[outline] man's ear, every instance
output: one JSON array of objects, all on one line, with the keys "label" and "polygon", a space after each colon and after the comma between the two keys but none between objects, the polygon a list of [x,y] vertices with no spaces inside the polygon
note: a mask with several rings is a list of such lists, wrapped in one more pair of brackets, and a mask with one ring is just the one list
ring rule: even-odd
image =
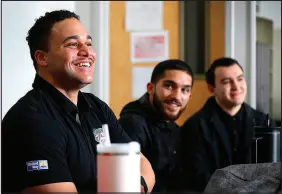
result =
[{"label": "man's ear", "polygon": [[192,93],[190,93],[189,100],[192,98]]},{"label": "man's ear", "polygon": [[214,91],[214,87],[210,84],[206,85],[208,86],[208,89],[213,95]]},{"label": "man's ear", "polygon": [[47,61],[48,57],[47,58],[46,52],[39,50],[37,50],[34,55],[35,59],[36,60],[38,65],[43,67],[47,67],[48,65]]},{"label": "man's ear", "polygon": [[155,84],[154,84],[150,82],[148,83],[147,84],[147,92],[149,95],[149,100],[152,105],[153,103],[153,99],[155,91]]},{"label": "man's ear", "polygon": [[153,95],[154,91],[154,87],[155,87],[153,83],[149,82],[148,84],[147,82],[147,91],[150,96]]}]

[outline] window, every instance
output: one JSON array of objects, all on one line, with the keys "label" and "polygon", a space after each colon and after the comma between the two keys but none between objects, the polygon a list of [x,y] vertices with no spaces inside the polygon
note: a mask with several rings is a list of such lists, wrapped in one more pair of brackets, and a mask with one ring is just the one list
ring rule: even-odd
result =
[{"label": "window", "polygon": [[209,14],[208,10],[209,10],[209,1],[181,1],[180,6],[181,30],[180,28],[181,36],[180,42],[181,48],[181,56],[182,60],[186,61],[191,67],[196,76],[203,75],[205,71],[208,66],[209,58],[208,51],[209,46],[208,42],[209,32],[208,20]]}]

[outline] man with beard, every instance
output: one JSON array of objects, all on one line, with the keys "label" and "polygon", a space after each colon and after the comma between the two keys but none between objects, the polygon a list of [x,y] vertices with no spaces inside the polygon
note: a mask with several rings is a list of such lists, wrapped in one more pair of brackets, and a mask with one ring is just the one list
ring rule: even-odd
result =
[{"label": "man with beard", "polygon": [[258,126],[265,125],[267,119],[266,114],[253,109],[248,104],[244,103],[247,91],[247,86],[243,70],[240,64],[235,59],[224,57],[216,60],[211,64],[209,69],[206,73],[206,80],[209,91],[214,95],[207,99],[206,103],[198,112],[193,115],[184,123],[181,137],[182,141],[181,147],[182,151],[183,167],[186,181],[186,185],[190,184],[190,190],[195,190],[199,192],[203,191],[215,170],[226,167],[230,165],[251,163],[251,146],[253,135],[253,126]]},{"label": "man with beard", "polygon": [[189,65],[180,60],[167,60],[158,64],[154,69],[151,77],[151,81],[147,84],[147,92],[139,99],[129,103],[122,109],[119,120],[121,125],[132,139],[139,142],[141,146],[141,151],[150,162],[155,173],[156,181],[153,191],[158,192],[177,190],[181,187],[179,178],[179,174],[181,170],[178,161],[178,150],[180,134],[180,129],[175,122],[179,117],[186,107],[191,95],[191,91],[193,83],[193,73]]}]

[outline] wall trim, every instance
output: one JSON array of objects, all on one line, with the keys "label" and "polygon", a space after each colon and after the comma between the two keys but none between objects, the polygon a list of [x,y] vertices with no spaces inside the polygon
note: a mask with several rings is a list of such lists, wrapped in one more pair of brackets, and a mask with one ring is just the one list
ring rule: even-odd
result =
[{"label": "wall trim", "polygon": [[[242,66],[245,71],[245,75],[247,80],[248,90],[246,98],[246,101],[251,107],[256,108],[256,46],[256,1],[243,2],[235,1],[226,1],[225,4],[225,56],[234,58],[240,61]],[[239,42],[243,35],[246,40],[243,45]],[[238,24],[241,24],[241,27],[245,30],[242,30]],[[243,17],[244,22],[240,23]],[[238,12],[239,9],[242,12]],[[244,8],[244,10],[241,9]]]},{"label": "wall trim", "polygon": [[249,35],[250,39],[250,43],[249,47],[250,51],[250,58],[249,79],[250,84],[249,91],[249,101],[250,105],[254,108],[256,108],[257,104],[256,99],[257,99],[256,92],[257,87],[256,82],[256,76],[257,70],[256,65],[257,67],[256,60],[256,42],[257,38],[256,35],[257,31],[256,26],[256,1],[248,1],[247,3],[249,4],[248,9],[249,7],[250,28]]},{"label": "wall trim", "polygon": [[235,56],[235,2],[233,1],[226,1],[225,4],[225,56],[228,56],[234,58]]},{"label": "wall trim", "polygon": [[110,14],[109,8],[110,2],[108,1],[93,1],[91,7],[92,5],[91,24],[91,29],[93,41],[93,46],[96,52],[96,57],[97,55],[94,77],[94,83],[91,87],[91,91],[98,97],[106,103],[109,104],[109,89],[110,91],[109,84],[110,75],[109,66],[109,56],[110,48],[109,50],[110,38],[109,34]]}]

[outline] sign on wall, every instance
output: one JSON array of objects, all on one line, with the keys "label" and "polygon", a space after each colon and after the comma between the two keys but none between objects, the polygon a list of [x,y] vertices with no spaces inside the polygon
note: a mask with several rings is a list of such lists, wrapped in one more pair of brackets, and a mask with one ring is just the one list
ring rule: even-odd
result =
[{"label": "sign on wall", "polygon": [[131,32],[132,31],[145,31],[162,30],[163,28],[163,2],[161,1],[126,1],[126,15],[125,20],[126,30]]},{"label": "sign on wall", "polygon": [[131,49],[131,61],[134,65],[134,63],[155,62],[159,62],[168,59],[169,48],[168,43],[168,32],[166,31],[162,31],[160,32],[132,32],[131,35],[130,47]]}]

